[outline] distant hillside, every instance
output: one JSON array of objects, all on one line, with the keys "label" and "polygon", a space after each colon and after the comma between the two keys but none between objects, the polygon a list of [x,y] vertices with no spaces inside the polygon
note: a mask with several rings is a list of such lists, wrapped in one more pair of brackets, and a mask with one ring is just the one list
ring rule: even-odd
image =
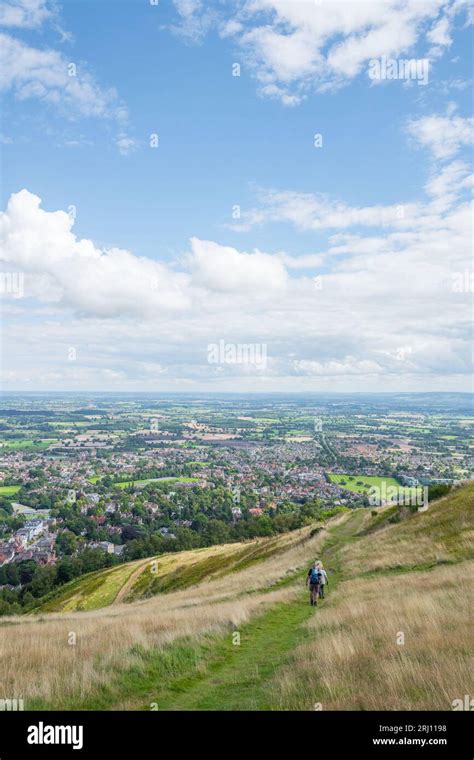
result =
[{"label": "distant hillside", "polygon": [[237,543],[225,544],[187,551],[166,554],[122,564],[116,567],[89,573],[62,586],[42,599],[40,603],[32,613],[89,610],[97,609],[116,603],[127,602],[197,585],[203,581],[221,577],[236,572],[279,553],[284,553],[294,547],[305,543],[314,528],[306,528],[271,538],[263,538]]},{"label": "distant hillside", "polygon": [[[13,694],[28,694],[27,709],[149,709],[152,704],[163,710],[211,709],[238,710],[312,709],[451,710],[453,701],[474,691],[468,675],[472,646],[472,590],[469,580],[474,570],[474,482],[431,504],[426,512],[416,513],[392,508],[354,510],[330,520],[321,531],[314,526],[273,538],[157,557],[156,566],[148,559],[92,574],[70,584],[43,605],[39,615],[2,619],[2,650],[0,654],[0,698]],[[310,607],[304,579],[313,559],[322,558],[329,575],[328,597],[315,608]]]}]

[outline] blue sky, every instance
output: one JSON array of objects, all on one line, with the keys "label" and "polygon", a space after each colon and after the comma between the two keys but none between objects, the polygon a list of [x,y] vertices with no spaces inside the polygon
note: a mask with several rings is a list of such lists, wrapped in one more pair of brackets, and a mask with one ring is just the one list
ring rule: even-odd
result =
[{"label": "blue sky", "polygon": [[[27,190],[2,218],[2,258],[5,275],[24,275],[22,295],[4,286],[4,388],[138,389],[238,390],[469,390],[472,282],[466,222],[472,131],[470,50],[471,38],[467,5],[461,2],[397,0],[324,4],[270,0],[201,4],[198,0],[113,2],[64,2],[61,7],[42,0],[0,2],[3,42],[2,209],[19,190]],[[269,358],[265,368],[224,362],[216,368],[206,360],[209,344],[221,340],[236,344],[265,344]],[[368,75],[369,62],[382,59],[430,61],[426,85],[413,78],[374,82]],[[76,216],[71,230],[52,213],[73,206]],[[89,241],[94,251],[81,260],[83,241]],[[159,134],[159,148],[150,148],[151,134]],[[147,282],[156,278],[159,285],[149,294]],[[322,135],[322,147],[314,147],[314,134]],[[67,76],[70,63],[76,67],[76,77]],[[237,62],[241,76],[231,76]]]}]

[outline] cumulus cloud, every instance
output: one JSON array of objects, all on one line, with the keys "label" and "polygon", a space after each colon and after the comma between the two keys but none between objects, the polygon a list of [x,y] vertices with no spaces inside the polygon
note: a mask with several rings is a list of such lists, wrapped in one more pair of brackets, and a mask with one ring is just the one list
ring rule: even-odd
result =
[{"label": "cumulus cloud", "polygon": [[462,117],[452,113],[445,115],[434,114],[411,120],[408,124],[408,133],[421,145],[429,149],[435,158],[442,160],[451,158],[457,154],[462,147],[472,144],[474,136],[474,119]]},{"label": "cumulus cloud", "polygon": [[[185,259],[168,262],[140,257],[119,248],[101,249],[93,241],[75,237],[71,218],[63,211],[43,211],[38,197],[25,190],[13,195],[0,219],[0,259],[4,271],[25,273],[25,300],[11,300],[15,311],[7,313],[3,333],[6,381],[23,387],[40,382],[46,387],[88,387],[153,388],[160,377],[160,387],[181,388],[259,389],[371,388],[438,387],[465,387],[470,370],[471,327],[469,305],[472,294],[453,289],[453,278],[470,269],[470,205],[462,201],[435,216],[435,223],[406,230],[392,229],[371,237],[338,230],[325,250],[301,258],[284,252],[243,251],[217,242],[192,239]],[[233,365],[208,365],[207,346],[222,339],[237,344],[259,343],[267,346],[267,368]],[[67,364],[67,346],[77,347],[78,360],[73,367]],[[30,308],[36,311],[36,320],[30,319]]]},{"label": "cumulus cloud", "polygon": [[128,251],[116,248],[105,250],[97,248],[91,240],[77,239],[72,231],[73,219],[64,211],[46,212],[40,208],[40,198],[24,190],[11,196],[6,212],[0,216],[0,258],[6,264],[20,268],[28,276],[26,291],[40,300],[58,302],[82,314],[106,317],[150,315],[164,309],[173,312],[185,309],[188,304],[185,285],[186,275],[175,274],[159,262],[135,256]]},{"label": "cumulus cloud", "polygon": [[89,239],[78,239],[73,232],[74,219],[64,211],[48,212],[40,207],[41,199],[25,189],[11,196],[6,211],[0,214],[0,259],[5,265],[17,267],[28,276],[26,292],[42,301],[57,302],[81,315],[108,317],[134,316],[141,318],[156,318],[162,313],[172,314],[190,310],[204,294],[214,294],[220,308],[219,298],[234,294],[248,300],[271,297],[285,288],[287,281],[286,268],[279,257],[258,251],[247,253],[210,241],[191,239],[187,271],[180,271],[160,261],[137,256],[120,248],[100,249]]},{"label": "cumulus cloud", "polygon": [[287,282],[287,274],[283,262],[274,256],[258,251],[249,254],[241,252],[234,248],[220,245],[211,241],[204,241],[193,238],[191,242],[192,252],[191,262],[196,282],[214,291],[227,292],[243,292],[250,293],[255,296],[273,294],[277,291],[283,290]]},{"label": "cumulus cloud", "polygon": [[215,26],[223,38],[231,39],[245,55],[245,64],[256,79],[261,94],[281,101],[290,106],[298,104],[312,91],[323,91],[341,86],[366,71],[369,60],[383,57],[397,57],[410,54],[417,49],[435,59],[451,45],[451,32],[458,14],[467,12],[467,3],[456,0],[387,0],[380,2],[353,0],[346,2],[289,2],[285,0],[251,0],[235,3],[206,3],[205,8],[199,0],[174,0],[181,20],[179,26],[186,37],[200,42],[209,28]]}]

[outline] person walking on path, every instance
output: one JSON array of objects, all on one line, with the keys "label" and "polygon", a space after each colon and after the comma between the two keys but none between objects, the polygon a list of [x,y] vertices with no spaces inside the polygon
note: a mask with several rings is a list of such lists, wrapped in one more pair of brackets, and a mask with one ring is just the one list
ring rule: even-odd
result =
[{"label": "person walking on path", "polygon": [[323,599],[325,598],[325,586],[328,585],[328,577],[326,572],[321,561],[320,563],[319,561],[318,566],[320,571],[321,577],[319,596]]},{"label": "person walking on path", "polygon": [[321,585],[321,573],[317,562],[315,561],[312,567],[309,569],[307,577],[306,585],[309,586],[310,592],[310,602],[311,606],[317,606],[317,600],[319,593]]}]

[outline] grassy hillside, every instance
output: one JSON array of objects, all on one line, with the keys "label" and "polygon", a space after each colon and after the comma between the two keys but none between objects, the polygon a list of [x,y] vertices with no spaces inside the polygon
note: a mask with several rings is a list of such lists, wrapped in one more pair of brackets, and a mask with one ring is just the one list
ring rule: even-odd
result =
[{"label": "grassy hillside", "polygon": [[110,569],[93,572],[72,581],[47,595],[33,612],[52,612],[84,610],[92,610],[107,606],[113,603],[120,592],[137,570],[142,570],[145,561],[141,561],[127,563]]},{"label": "grassy hillside", "polygon": [[381,516],[373,517],[358,534],[343,544],[327,550],[333,567],[339,574],[340,583],[332,602],[309,620],[307,640],[296,650],[288,668],[281,673],[276,686],[275,703],[288,709],[306,709],[313,696],[328,709],[385,709],[389,710],[450,709],[452,701],[473,688],[472,655],[472,622],[474,558],[474,483],[433,504],[426,512],[408,515],[400,522],[388,522],[398,513],[391,508],[384,510],[385,527],[380,527]]},{"label": "grassy hillside", "polygon": [[[157,558],[159,571],[152,574],[149,559],[90,576],[102,575],[103,586],[114,587],[103,609],[51,613],[1,620],[0,695],[23,694],[28,709],[451,709],[451,701],[473,691],[469,678],[472,651],[472,596],[468,580],[473,571],[474,483],[431,505],[427,512],[361,509],[339,516],[314,535],[310,527],[276,538]],[[316,609],[309,606],[304,581],[309,563],[321,556],[331,578],[327,598]],[[98,586],[89,590],[90,596],[99,593]]]},{"label": "grassy hillside", "polygon": [[241,570],[276,554],[285,552],[307,539],[309,531],[306,529],[271,538],[260,539],[162,555],[120,565],[110,569],[96,571],[69,582],[43,600],[33,613],[92,610],[114,604],[147,598],[155,594],[173,591],[197,585],[203,581],[221,577]]}]

